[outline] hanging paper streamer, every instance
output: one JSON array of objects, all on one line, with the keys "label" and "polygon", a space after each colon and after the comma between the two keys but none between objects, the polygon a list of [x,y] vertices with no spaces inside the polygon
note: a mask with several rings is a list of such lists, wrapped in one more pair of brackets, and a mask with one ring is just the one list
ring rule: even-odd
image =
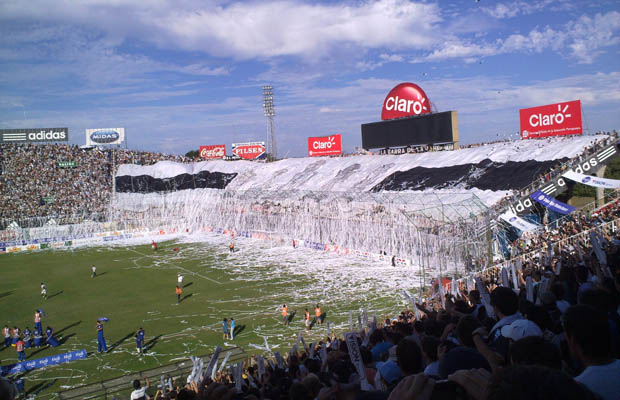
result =
[{"label": "hanging paper streamer", "polygon": [[205,372],[204,377],[210,377],[211,373],[214,368],[216,362],[222,349],[220,346],[217,346],[212,356]]},{"label": "hanging paper streamer", "polygon": [[534,301],[534,289],[532,280],[531,276],[527,276],[526,279],[526,299],[531,302],[533,303]]},{"label": "hanging paper streamer", "polygon": [[232,352],[228,351],[225,356],[223,361],[219,368],[218,372],[221,372],[225,366]]},{"label": "hanging paper streamer", "polygon": [[510,288],[508,273],[507,269],[504,267],[502,267],[501,274],[502,282],[502,286],[505,287]]},{"label": "hanging paper streamer", "polygon": [[264,360],[262,356],[258,356],[258,372],[260,381],[262,384],[264,373],[265,375],[265,367]]},{"label": "hanging paper streamer", "polygon": [[519,230],[523,232],[535,231],[538,227],[538,225],[533,224],[518,216],[511,211],[508,211],[501,215],[500,214],[500,218],[507,222]]},{"label": "hanging paper streamer", "polygon": [[357,336],[353,333],[345,333],[345,338],[351,362],[354,365],[361,380],[361,389],[364,391],[371,391],[374,389],[372,385],[369,384],[366,378],[365,368],[362,359],[360,350],[357,341]]},{"label": "hanging paper streamer", "polygon": [[519,279],[516,268],[515,262],[512,262],[511,265],[512,274],[513,284],[513,288],[516,290],[518,290],[520,286],[519,283]]},{"label": "hanging paper streamer", "polygon": [[368,327],[369,325],[367,310],[368,309],[364,308],[363,313],[363,321],[364,327]]},{"label": "hanging paper streamer", "polygon": [[486,287],[483,283],[480,277],[475,278],[477,288],[480,294],[482,302],[488,317],[494,318],[494,312],[493,308],[490,303],[490,295]]},{"label": "hanging paper streamer", "polygon": [[349,332],[353,332],[353,313],[351,309],[349,312]]}]

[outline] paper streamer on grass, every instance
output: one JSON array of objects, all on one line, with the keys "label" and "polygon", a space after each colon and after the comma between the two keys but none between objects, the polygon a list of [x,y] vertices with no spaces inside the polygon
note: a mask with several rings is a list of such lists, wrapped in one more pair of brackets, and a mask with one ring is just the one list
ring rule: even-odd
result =
[{"label": "paper streamer on grass", "polygon": [[374,389],[372,385],[369,384],[366,378],[365,369],[362,359],[360,350],[357,341],[357,336],[353,333],[345,333],[345,338],[351,362],[354,365],[361,380],[361,389],[364,391],[371,391]]}]

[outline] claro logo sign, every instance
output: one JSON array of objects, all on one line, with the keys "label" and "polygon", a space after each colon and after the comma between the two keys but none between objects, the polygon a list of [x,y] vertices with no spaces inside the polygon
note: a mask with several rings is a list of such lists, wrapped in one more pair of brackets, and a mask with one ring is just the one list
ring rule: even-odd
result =
[{"label": "claro logo sign", "polygon": [[334,155],[338,155],[342,154],[342,141],[340,133],[335,135],[328,136],[322,137],[308,137],[308,154],[310,157],[317,156]]},{"label": "claro logo sign", "polygon": [[553,104],[530,108],[520,110],[520,119],[521,135],[522,139],[526,139],[565,135],[582,133],[581,104],[579,100]]},{"label": "claro logo sign", "polygon": [[390,91],[383,103],[381,119],[386,120],[411,116],[431,113],[431,109],[430,102],[426,94],[418,85],[409,82],[399,84]]}]

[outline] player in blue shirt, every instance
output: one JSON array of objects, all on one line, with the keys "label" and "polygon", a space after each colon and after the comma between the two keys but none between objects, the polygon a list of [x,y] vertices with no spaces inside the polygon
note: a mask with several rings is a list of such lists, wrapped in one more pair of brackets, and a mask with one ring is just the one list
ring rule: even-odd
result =
[{"label": "player in blue shirt", "polygon": [[226,318],[224,318],[223,321],[222,330],[223,328],[223,339],[226,340],[229,338],[228,322]]},{"label": "player in blue shirt", "polygon": [[98,349],[98,353],[105,352],[107,352],[107,347],[106,342],[104,336],[103,327],[103,323],[97,320],[96,325],[97,333]]},{"label": "player in blue shirt", "polygon": [[235,321],[234,318],[231,318],[230,321],[231,321],[230,334],[230,339],[233,340],[234,338],[235,325]]},{"label": "player in blue shirt", "polygon": [[136,335],[136,341],[137,351],[139,355],[143,355],[144,342],[145,330],[141,327],[140,327]]}]

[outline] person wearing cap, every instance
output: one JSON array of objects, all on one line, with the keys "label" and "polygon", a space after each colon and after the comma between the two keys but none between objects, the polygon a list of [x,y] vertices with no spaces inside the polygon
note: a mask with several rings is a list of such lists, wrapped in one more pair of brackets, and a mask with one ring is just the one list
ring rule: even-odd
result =
[{"label": "person wearing cap", "polygon": [[543,333],[539,326],[533,322],[529,320],[521,319],[516,321],[509,325],[506,325],[501,328],[501,335],[513,341],[517,341],[523,338],[533,336],[538,337],[542,337]]}]

